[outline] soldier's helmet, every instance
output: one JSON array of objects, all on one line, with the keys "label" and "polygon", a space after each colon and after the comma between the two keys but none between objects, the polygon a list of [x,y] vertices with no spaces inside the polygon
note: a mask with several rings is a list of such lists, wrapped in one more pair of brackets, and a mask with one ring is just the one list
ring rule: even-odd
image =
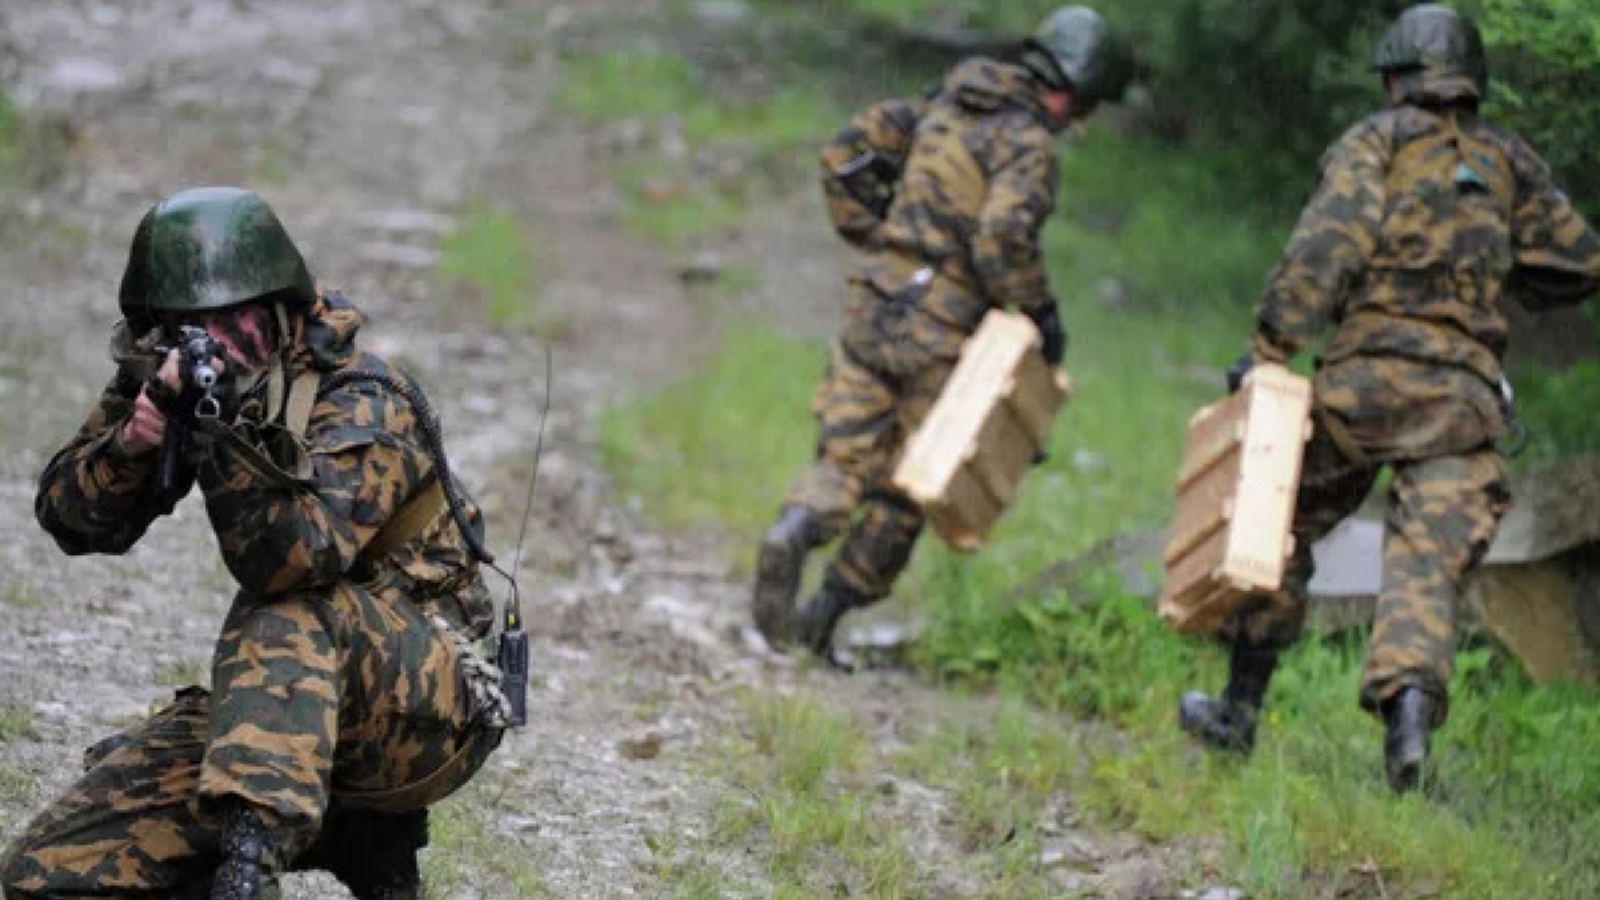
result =
[{"label": "soldier's helmet", "polygon": [[1064,6],[1048,16],[1023,43],[1022,64],[1046,85],[1054,89],[1071,89],[1081,106],[1090,107],[1102,101],[1119,99],[1131,75],[1130,58],[1124,47],[1115,39],[1107,22],[1100,14],[1085,6]]},{"label": "soldier's helmet", "polygon": [[1480,32],[1471,19],[1441,5],[1429,3],[1411,7],[1401,14],[1373,45],[1370,60],[1372,70],[1395,76],[1400,82],[1403,99],[1482,100],[1487,93],[1488,64]]},{"label": "soldier's helmet", "polygon": [[303,258],[269,205],[255,193],[234,187],[203,187],[181,191],[157,203],[143,217],[135,233],[118,295],[123,316],[136,321],[151,321],[163,313],[180,313],[222,309],[253,301],[282,302],[291,307],[312,303],[316,289]]}]

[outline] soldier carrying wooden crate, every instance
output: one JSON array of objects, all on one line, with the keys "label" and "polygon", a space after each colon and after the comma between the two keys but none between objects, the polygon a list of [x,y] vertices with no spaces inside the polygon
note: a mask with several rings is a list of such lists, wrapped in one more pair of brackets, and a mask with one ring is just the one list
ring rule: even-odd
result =
[{"label": "soldier carrying wooden crate", "polygon": [[[1047,362],[1058,365],[1066,342],[1039,246],[1039,231],[1054,206],[1058,175],[1054,137],[1106,99],[1118,97],[1127,79],[1126,59],[1101,16],[1084,6],[1058,9],[1023,45],[1016,65],[981,57],[965,60],[949,72],[939,88],[922,97],[884,101],[856,116],[822,151],[823,183],[837,233],[869,255],[857,277],[843,328],[831,351],[828,371],[812,402],[820,428],[816,461],[792,487],[780,516],[762,541],[752,605],[756,625],[774,647],[797,641],[831,660],[832,631],[844,613],[887,596],[925,523],[922,509],[889,481],[895,460],[950,376],[964,343],[990,310],[1016,306],[1037,324]],[[814,599],[797,614],[794,605],[806,554],[849,530]]]},{"label": "soldier carrying wooden crate", "polygon": [[1507,291],[1535,310],[1579,301],[1600,286],[1600,241],[1553,183],[1546,165],[1520,138],[1476,115],[1487,86],[1487,64],[1478,30],[1469,19],[1429,3],[1406,10],[1372,48],[1372,68],[1382,74],[1390,106],[1353,126],[1324,154],[1320,180],[1261,299],[1252,348],[1228,372],[1231,391],[1254,363],[1286,363],[1333,324],[1335,329],[1314,377],[1313,435],[1306,450],[1293,523],[1294,548],[1280,592],[1253,595],[1221,630],[1232,651],[1229,680],[1220,698],[1190,692],[1180,703],[1181,725],[1209,745],[1248,754],[1264,697],[1280,654],[1301,632],[1312,565],[1311,544],[1361,505],[1383,467],[1389,468],[1383,578],[1360,694],[1360,704],[1386,722],[1385,769],[1394,790],[1414,790],[1422,778],[1430,732],[1445,721],[1460,584],[1486,551],[1508,502],[1498,444],[1511,416],[1500,369],[1509,331],[1500,307]]}]

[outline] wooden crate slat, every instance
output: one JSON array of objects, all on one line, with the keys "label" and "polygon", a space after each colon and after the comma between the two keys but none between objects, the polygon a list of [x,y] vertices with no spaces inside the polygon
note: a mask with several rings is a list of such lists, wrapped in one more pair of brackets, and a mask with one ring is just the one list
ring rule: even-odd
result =
[{"label": "wooden crate slat", "polygon": [[1213,634],[1240,603],[1254,593],[1278,590],[1286,567],[1294,507],[1309,422],[1311,395],[1310,382],[1280,366],[1257,366],[1239,392],[1200,411],[1190,421],[1180,473],[1172,539],[1164,555],[1165,579],[1160,605],[1163,618],[1180,632]]},{"label": "wooden crate slat", "polygon": [[892,477],[892,483],[922,506],[936,532],[951,546],[961,550],[976,550],[1014,497],[1035,455],[1048,439],[1055,416],[1068,397],[1070,383],[1042,360],[1036,327],[1025,316],[992,310],[964,346],[957,365],[919,430],[907,440],[905,451]]}]

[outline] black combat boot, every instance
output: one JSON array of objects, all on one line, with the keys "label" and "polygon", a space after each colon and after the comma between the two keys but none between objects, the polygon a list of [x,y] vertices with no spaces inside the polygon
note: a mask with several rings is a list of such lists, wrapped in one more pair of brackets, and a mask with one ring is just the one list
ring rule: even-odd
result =
[{"label": "black combat boot", "polygon": [[275,876],[270,867],[271,836],[265,824],[254,808],[241,801],[233,801],[221,810],[218,818],[221,827],[219,842],[221,860],[214,877],[210,900],[262,900],[275,894]]},{"label": "black combat boot", "polygon": [[797,640],[833,667],[847,671],[854,668],[848,655],[840,653],[833,648],[833,635],[838,623],[845,613],[854,608],[866,605],[870,600],[836,578],[826,577],[820,590],[799,613],[795,627]]},{"label": "black combat boot", "polygon": [[786,506],[777,522],[766,532],[760,548],[757,578],[753,592],[752,609],[756,626],[772,647],[781,648],[792,642],[794,634],[794,606],[807,554],[818,543],[819,527],[814,513],[805,506]]},{"label": "black combat boot", "polygon": [[1198,691],[1190,691],[1180,699],[1179,716],[1182,729],[1212,748],[1248,756],[1254,745],[1256,726],[1270,680],[1278,661],[1278,652],[1249,647],[1242,643],[1234,643],[1230,663],[1229,680],[1220,698],[1214,698]]},{"label": "black combat boot", "polygon": [[426,809],[396,813],[342,807],[336,804],[325,818],[322,831],[314,845],[293,865],[296,870],[324,869],[340,880],[357,900],[419,900],[423,896],[417,852],[428,845],[428,815]]},{"label": "black combat boot", "polygon": [[1426,692],[1414,687],[1406,687],[1383,706],[1386,725],[1385,750],[1386,772],[1390,786],[1397,794],[1417,790],[1421,785],[1428,752],[1433,713],[1433,700]]}]

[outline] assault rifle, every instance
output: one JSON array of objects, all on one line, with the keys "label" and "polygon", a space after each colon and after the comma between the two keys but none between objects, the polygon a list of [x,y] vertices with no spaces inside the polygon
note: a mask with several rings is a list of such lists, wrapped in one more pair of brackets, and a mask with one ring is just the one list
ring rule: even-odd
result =
[{"label": "assault rifle", "polygon": [[163,357],[174,348],[179,351],[179,372],[180,382],[178,408],[167,416],[160,464],[158,485],[160,496],[170,503],[176,501],[180,466],[187,453],[188,435],[193,423],[216,420],[221,415],[221,403],[216,394],[219,375],[212,361],[223,353],[223,347],[202,328],[187,325],[180,327],[176,345],[157,348]]}]

